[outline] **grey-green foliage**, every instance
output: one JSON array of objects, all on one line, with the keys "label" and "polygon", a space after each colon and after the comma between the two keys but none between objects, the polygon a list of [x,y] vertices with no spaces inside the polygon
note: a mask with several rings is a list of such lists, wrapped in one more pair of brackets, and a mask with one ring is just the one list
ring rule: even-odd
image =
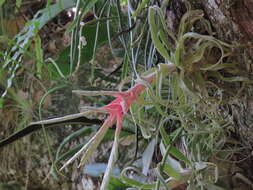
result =
[{"label": "grey-green foliage", "polygon": [[[160,146],[163,158],[156,168],[156,172],[157,179],[155,183],[148,184],[128,177],[127,172],[133,171],[139,176],[143,175],[138,169],[134,168],[123,169],[122,179],[127,183],[139,188],[148,189],[160,189],[162,186],[170,188],[177,183],[190,183],[188,189],[206,188],[223,189],[215,185],[209,185],[216,183],[219,177],[217,163],[210,163],[206,161],[217,154],[224,144],[219,142],[225,142],[224,126],[229,125],[229,121],[217,114],[217,108],[224,102],[219,86],[215,82],[221,80],[225,82],[239,82],[252,83],[249,79],[241,75],[237,68],[235,63],[225,62],[227,56],[228,56],[232,46],[219,40],[212,36],[210,25],[203,17],[203,11],[190,9],[183,15],[177,34],[173,33],[166,25],[165,16],[161,8],[152,5],[149,9],[148,20],[152,41],[158,53],[164,58],[165,62],[176,65],[177,69],[169,78],[163,76],[160,82],[158,76],[154,91],[151,87],[148,92],[140,98],[143,103],[132,106],[132,115],[137,125],[141,127],[142,135],[147,138],[154,138],[152,131],[158,131],[151,128],[156,125],[155,119],[157,115],[163,120],[171,123],[166,127],[178,128],[171,134],[167,134],[165,128],[165,122],[161,122],[159,126],[160,132],[162,139]],[[178,150],[174,145],[176,140],[181,141],[186,150],[187,157]],[[206,33],[204,35],[191,31],[198,23]],[[183,161],[186,167],[183,167],[177,160],[171,159],[169,155],[172,155],[179,160]],[[233,68],[236,74],[228,73],[226,77],[221,74],[228,72],[229,68]],[[170,176],[179,181],[170,181]],[[167,89],[162,89],[165,83],[167,84]],[[161,94],[166,94],[167,91],[167,96]],[[173,150],[174,154],[170,151]],[[179,155],[183,160],[178,157]]]}]

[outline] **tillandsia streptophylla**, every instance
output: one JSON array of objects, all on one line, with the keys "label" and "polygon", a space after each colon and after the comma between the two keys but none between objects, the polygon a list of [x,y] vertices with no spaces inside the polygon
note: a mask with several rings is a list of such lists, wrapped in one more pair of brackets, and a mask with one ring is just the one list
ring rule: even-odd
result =
[{"label": "tillandsia streptophylla", "polygon": [[91,155],[98,146],[105,135],[108,129],[116,123],[116,130],[115,134],[114,141],[107,168],[104,175],[102,184],[100,189],[106,189],[108,184],[110,175],[117,156],[117,152],[118,146],[119,136],[122,126],[124,116],[128,111],[130,107],[133,102],[138,100],[138,96],[156,79],[157,72],[161,72],[163,75],[167,75],[170,73],[175,71],[176,69],[175,65],[171,64],[159,64],[159,69],[151,71],[147,74],[137,78],[135,85],[126,91],[122,92],[123,91],[90,91],[74,90],[73,92],[79,95],[89,96],[108,95],[114,96],[116,98],[110,103],[100,108],[85,107],[86,110],[105,113],[109,115],[99,130],[90,140],[87,144],[86,144],[71,158],[63,165],[61,169],[65,168],[68,165],[74,160],[82,153],[85,153],[81,160],[79,167],[85,164]]}]

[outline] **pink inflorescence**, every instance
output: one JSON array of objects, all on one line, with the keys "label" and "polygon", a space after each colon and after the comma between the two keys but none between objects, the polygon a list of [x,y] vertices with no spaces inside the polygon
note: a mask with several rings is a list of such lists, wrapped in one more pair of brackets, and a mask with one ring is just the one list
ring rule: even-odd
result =
[{"label": "pink inflorescence", "polygon": [[[106,111],[109,115],[109,116],[105,122],[110,120],[115,122],[116,119],[117,121],[117,127],[122,127],[122,125],[123,115],[128,112],[129,109],[132,103],[137,100],[138,97],[142,91],[146,89],[146,86],[142,84],[136,84],[136,85],[129,89],[128,91],[124,92],[114,92],[116,93],[112,95],[116,97],[116,99],[111,102],[111,103],[107,105],[102,107],[102,109],[106,110]],[[144,80],[149,83],[150,83],[154,80],[155,76],[155,74],[151,74],[153,75],[148,76],[143,79]]]}]

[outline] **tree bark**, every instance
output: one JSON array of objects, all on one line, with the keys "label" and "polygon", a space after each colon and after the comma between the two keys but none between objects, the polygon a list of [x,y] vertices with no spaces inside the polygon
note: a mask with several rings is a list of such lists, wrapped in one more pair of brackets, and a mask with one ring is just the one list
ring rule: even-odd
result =
[{"label": "tree bark", "polygon": [[[253,1],[251,0],[201,0],[201,5],[213,27],[214,27],[217,37],[222,40],[235,45],[238,45],[234,52],[236,56],[235,55],[235,60],[245,69],[248,74],[249,78],[252,78],[252,68],[253,46]],[[252,93],[250,89],[245,89],[243,98],[239,100],[237,105],[232,105],[232,114],[234,121],[236,131],[239,136],[243,139],[246,144],[250,146],[253,142],[253,136],[252,117],[253,119],[252,110],[253,103],[252,98]]]}]

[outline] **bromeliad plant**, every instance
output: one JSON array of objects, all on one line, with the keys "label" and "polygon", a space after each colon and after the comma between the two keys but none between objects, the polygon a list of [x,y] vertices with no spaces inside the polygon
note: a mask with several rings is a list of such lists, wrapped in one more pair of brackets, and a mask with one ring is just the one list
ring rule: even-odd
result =
[{"label": "bromeliad plant", "polygon": [[[237,63],[231,62],[229,57],[233,46],[219,40],[212,36],[213,33],[209,22],[203,18],[204,14],[202,10],[192,10],[188,6],[188,10],[181,19],[177,34],[172,32],[167,26],[162,9],[157,6],[149,6],[148,20],[152,41],[156,49],[163,58],[168,62],[174,65],[178,70],[171,75],[171,81],[169,85],[169,93],[167,101],[171,100],[170,113],[170,117],[174,120],[179,121],[183,134],[182,143],[186,144],[186,150],[187,158],[195,165],[193,171],[192,180],[189,180],[189,185],[187,189],[196,189],[196,187],[201,187],[201,189],[221,189],[214,186],[218,179],[218,168],[215,162],[210,164],[215,167],[215,180],[210,180],[210,176],[204,174],[199,178],[198,172],[206,167],[199,166],[204,162],[215,156],[220,149],[224,148],[222,143],[216,143],[221,139],[225,139],[223,130],[225,125],[230,125],[228,118],[223,117],[219,108],[231,101],[231,94],[238,98],[240,91],[236,93],[230,86],[232,82],[241,82],[245,85],[247,83],[252,83],[238,67]],[[202,34],[195,32],[197,27],[201,27]],[[160,180],[157,184],[156,189],[159,189]],[[234,92],[229,95],[225,92]],[[164,156],[163,160],[169,159]],[[167,172],[161,170],[163,174]]]},{"label": "bromeliad plant", "polygon": [[[109,179],[112,169],[117,157],[117,152],[119,141],[119,136],[122,126],[122,121],[131,107],[151,84],[158,79],[159,81],[160,73],[167,75],[173,72],[171,77],[172,82],[170,87],[172,104],[171,109],[174,109],[174,115],[169,116],[162,111],[160,113],[157,105],[157,110],[165,119],[172,118],[188,125],[183,127],[188,131],[187,127],[192,126],[198,128],[202,125],[201,121],[196,121],[196,110],[193,110],[194,98],[198,99],[197,102],[204,97],[212,96],[208,92],[207,84],[210,77],[220,80],[225,79],[220,76],[219,70],[223,71],[234,66],[235,64],[223,63],[224,59],[227,55],[230,45],[222,42],[209,35],[203,35],[189,31],[197,21],[201,21],[207,32],[211,33],[209,26],[203,19],[203,12],[198,10],[189,10],[183,17],[180,24],[178,33],[174,34],[167,28],[162,11],[159,7],[154,6],[149,8],[148,20],[152,41],[156,49],[164,58],[169,64],[160,64],[158,70],[152,70],[147,74],[141,77],[138,77],[134,86],[125,92],[105,91],[100,91],[96,92],[76,90],[74,93],[87,96],[110,95],[116,97],[111,103],[100,108],[85,107],[86,110],[105,113],[109,115],[99,130],[78,152],[63,165],[62,170],[79,156],[83,154],[79,167],[84,165],[101,142],[109,128],[116,123],[116,130],[112,149],[107,168],[105,172],[102,184],[100,189],[107,189]],[[168,160],[168,153],[164,156],[161,166],[161,174],[166,173],[166,164]],[[212,62],[204,58],[209,58],[215,50],[219,50],[219,59]],[[211,127],[216,121],[210,117],[206,116]],[[169,168],[167,174],[175,178],[177,177],[172,175],[171,168]],[[155,188],[159,190],[160,182],[159,179]],[[167,143],[168,152],[170,151],[172,145]],[[179,177],[177,178],[180,182],[185,181]],[[155,186],[149,186],[148,189],[153,189]],[[156,106],[156,99],[152,103]],[[236,78],[238,82],[242,78]],[[166,98],[166,106],[169,100]],[[233,79],[225,78],[229,81]],[[195,158],[190,160],[196,161]]]},{"label": "bromeliad plant", "polygon": [[90,111],[100,112],[108,114],[108,116],[99,130],[89,141],[89,142],[82,147],[76,154],[65,163],[61,169],[65,168],[68,165],[77,158],[80,154],[84,153],[84,154],[79,165],[80,166],[84,165],[94,151],[98,146],[102,140],[106,133],[108,129],[116,123],[116,130],[113,145],[108,164],[107,169],[106,169],[101,187],[101,189],[106,189],[108,184],[110,175],[114,164],[116,160],[119,141],[119,137],[122,126],[124,115],[126,115],[129,109],[133,102],[138,101],[139,96],[156,78],[158,72],[162,73],[162,74],[166,75],[172,72],[177,71],[175,65],[169,64],[160,64],[158,70],[153,70],[149,72],[149,74],[137,78],[135,86],[124,92],[120,91],[86,91],[78,90],[72,91],[79,95],[91,96],[106,95],[110,95],[116,98],[110,103],[100,108],[87,107],[83,108]]},{"label": "bromeliad plant", "polygon": [[[164,14],[158,6],[149,7],[148,19],[149,29],[153,44],[159,54],[164,57],[166,64],[160,64],[158,70],[154,69],[150,71],[142,76],[137,78],[136,83],[133,87],[126,91],[88,91],[74,90],[75,94],[89,96],[108,95],[116,97],[111,103],[100,108],[84,107],[89,112],[101,112],[109,115],[101,127],[93,137],[72,157],[62,166],[62,170],[82,154],[83,154],[79,167],[84,165],[101,142],[110,127],[116,124],[116,129],[113,146],[106,171],[102,182],[101,189],[107,189],[110,175],[114,164],[117,158],[117,152],[123,120],[130,108],[134,109],[134,104],[139,102],[146,89],[152,90],[151,84],[155,81],[158,83],[158,98],[151,97],[151,103],[162,118],[159,127],[159,131],[162,137],[162,141],[165,151],[161,164],[157,167],[160,172],[156,185],[149,185],[144,189],[159,189],[160,182],[164,173],[176,179],[181,183],[189,180],[179,172],[186,173],[180,167],[177,173],[169,166],[175,166],[176,161],[169,160],[169,153],[176,152],[173,156],[188,163],[186,159],[179,158],[179,151],[177,152],[170,141],[162,125],[169,119],[179,121],[180,131],[184,131],[184,135],[190,149],[192,143],[194,148],[201,144],[199,136],[194,134],[194,131],[203,130],[201,132],[209,134],[207,138],[202,138],[205,142],[210,139],[210,144],[215,141],[210,137],[216,133],[208,131],[215,126],[220,130],[219,124],[211,113],[210,116],[201,110],[201,114],[198,113],[199,100],[204,98],[209,104],[213,101],[216,105],[223,101],[223,97],[210,92],[208,88],[211,86],[218,89],[219,84],[215,84],[216,81],[230,82],[239,81],[247,81],[242,77],[224,77],[220,74],[227,71],[230,76],[234,76],[232,71],[230,74],[231,68],[235,69],[235,64],[224,62],[231,46],[218,40],[211,36],[212,32],[209,25],[203,18],[203,12],[199,10],[189,10],[182,18],[177,34],[173,33],[167,26],[164,18]],[[169,86],[169,92],[166,92],[166,99],[162,99],[160,83],[161,74],[165,76],[173,72]],[[71,115],[60,118],[32,123],[41,125],[52,123],[58,121],[64,121],[77,117],[86,115],[87,112],[80,113]],[[198,21],[209,35],[203,35],[190,31]],[[77,47],[71,49],[71,64],[75,63],[78,52],[77,49],[78,45],[73,42],[72,47]],[[198,162],[203,160],[203,152],[198,149],[198,154],[193,154],[189,156],[191,161],[196,161],[193,157],[200,154]],[[134,17],[141,12],[140,10],[148,4],[147,1],[142,1],[142,4],[132,16]],[[141,122],[142,117],[137,117],[133,115],[133,119],[142,129]],[[147,107],[138,105],[137,115],[142,115],[143,111]],[[124,169],[122,173],[124,181],[133,180],[125,177],[128,169]],[[209,165],[202,166],[195,166],[195,171],[202,170]],[[78,27],[73,34],[74,38],[78,39]],[[160,110],[160,105],[166,107],[166,111]],[[217,58],[212,60],[213,55],[216,51]],[[145,136],[143,131],[143,138],[149,138],[149,135]],[[167,110],[167,106],[169,101],[171,102],[170,106]],[[199,180],[203,187],[203,180]],[[191,133],[193,134],[191,139],[189,138]],[[144,187],[142,183],[138,187]],[[216,97],[220,98],[217,102]],[[170,113],[166,113],[169,109]],[[201,121],[204,117],[205,121]]]}]

